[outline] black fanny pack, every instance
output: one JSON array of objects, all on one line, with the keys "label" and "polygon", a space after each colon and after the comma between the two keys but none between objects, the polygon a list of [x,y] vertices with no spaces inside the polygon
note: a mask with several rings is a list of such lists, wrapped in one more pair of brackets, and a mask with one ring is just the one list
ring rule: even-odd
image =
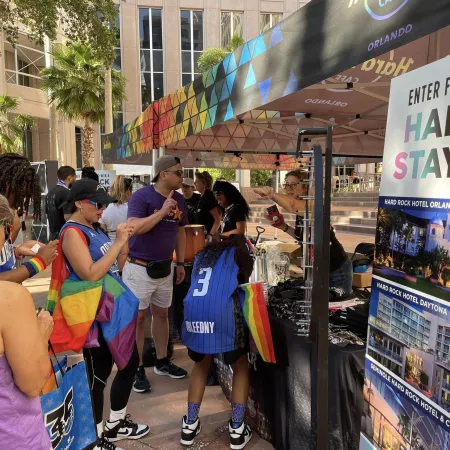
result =
[{"label": "black fanny pack", "polygon": [[147,263],[146,269],[148,276],[153,279],[159,279],[167,277],[171,274],[171,267],[173,262],[170,258],[169,260],[155,261],[151,261]]}]

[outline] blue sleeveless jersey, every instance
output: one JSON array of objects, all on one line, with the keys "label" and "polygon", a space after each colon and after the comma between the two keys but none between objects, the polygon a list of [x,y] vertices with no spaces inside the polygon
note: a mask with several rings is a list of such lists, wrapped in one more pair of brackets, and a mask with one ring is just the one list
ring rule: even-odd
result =
[{"label": "blue sleeveless jersey", "polygon": [[[89,245],[89,252],[93,261],[95,262],[102,258],[110,248],[112,244],[108,236],[100,230],[95,230],[89,227],[73,222],[69,221],[61,228],[61,232],[68,227],[75,227],[82,231],[87,238]],[[75,280],[79,280],[78,276],[75,273],[70,265],[66,260],[67,265],[70,272],[69,278]],[[117,261],[115,262],[109,272],[117,275],[118,269]]]},{"label": "blue sleeveless jersey", "polygon": [[9,241],[5,241],[4,245],[0,253],[0,273],[6,272],[14,269],[16,264],[16,260],[14,254],[14,247],[11,240],[7,240]]},{"label": "blue sleeveless jersey", "polygon": [[234,260],[235,248],[223,252],[212,268],[207,266],[197,267],[199,262],[195,261],[190,289],[184,301],[184,320],[182,330],[182,340],[186,347],[196,352],[204,354],[211,354],[222,353],[235,350],[236,346],[236,327],[235,306],[233,295],[238,286],[238,267]]}]

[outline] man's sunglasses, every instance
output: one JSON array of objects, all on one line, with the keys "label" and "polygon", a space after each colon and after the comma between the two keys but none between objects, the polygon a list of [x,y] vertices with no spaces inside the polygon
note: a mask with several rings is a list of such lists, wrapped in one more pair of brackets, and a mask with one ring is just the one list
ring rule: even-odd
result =
[{"label": "man's sunglasses", "polygon": [[90,204],[95,205],[98,210],[100,210],[106,208],[107,205],[105,204],[96,202],[89,200],[85,199],[87,200],[82,200],[82,203]]},{"label": "man's sunglasses", "polygon": [[4,228],[4,233],[6,242],[10,237],[14,229],[14,225],[13,225],[6,221],[1,222],[0,220],[0,226],[3,226]]},{"label": "man's sunglasses", "polygon": [[171,171],[167,170],[169,171],[164,171],[166,172],[173,173],[180,177],[183,176],[184,172],[183,170],[179,169],[180,170]]}]

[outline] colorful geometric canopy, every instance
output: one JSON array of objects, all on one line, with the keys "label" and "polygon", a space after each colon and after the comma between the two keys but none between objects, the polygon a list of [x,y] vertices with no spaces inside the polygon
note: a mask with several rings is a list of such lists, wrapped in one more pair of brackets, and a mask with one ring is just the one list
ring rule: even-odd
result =
[{"label": "colorful geometric canopy", "polygon": [[276,153],[293,154],[299,128],[334,124],[334,154],[380,156],[383,148],[390,80],[394,77],[450,54],[450,32],[448,28],[434,32],[450,24],[450,1],[391,0],[382,9],[378,0],[313,0],[271,29],[244,44],[222,62],[189,84],[153,103],[139,117],[105,139],[103,158],[105,163],[151,164],[151,151],[164,146],[167,152],[186,151],[211,152],[217,156],[226,152]]}]

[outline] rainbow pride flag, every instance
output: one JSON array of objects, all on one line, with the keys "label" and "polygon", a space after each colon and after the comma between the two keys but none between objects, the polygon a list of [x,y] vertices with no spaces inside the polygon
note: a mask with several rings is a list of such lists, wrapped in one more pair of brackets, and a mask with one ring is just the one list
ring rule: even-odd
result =
[{"label": "rainbow pride flag", "polygon": [[[63,234],[58,249],[58,256],[53,263],[52,276],[47,304],[47,310],[53,315],[54,327],[50,340],[56,353],[70,351],[80,352],[83,347],[88,346],[93,347],[98,346],[97,338],[99,326],[102,334],[119,369],[123,369],[127,364],[134,349],[139,301],[135,295],[129,290],[121,280],[109,274],[99,281],[93,282],[79,280],[74,273],[70,273],[66,266],[61,246]],[[72,227],[81,232],[78,228]]]},{"label": "rainbow pride flag", "polygon": [[268,314],[267,307],[265,301],[262,283],[257,282],[241,285],[238,288],[239,298],[243,314],[260,355],[265,362],[276,363],[275,355],[270,324]]}]

